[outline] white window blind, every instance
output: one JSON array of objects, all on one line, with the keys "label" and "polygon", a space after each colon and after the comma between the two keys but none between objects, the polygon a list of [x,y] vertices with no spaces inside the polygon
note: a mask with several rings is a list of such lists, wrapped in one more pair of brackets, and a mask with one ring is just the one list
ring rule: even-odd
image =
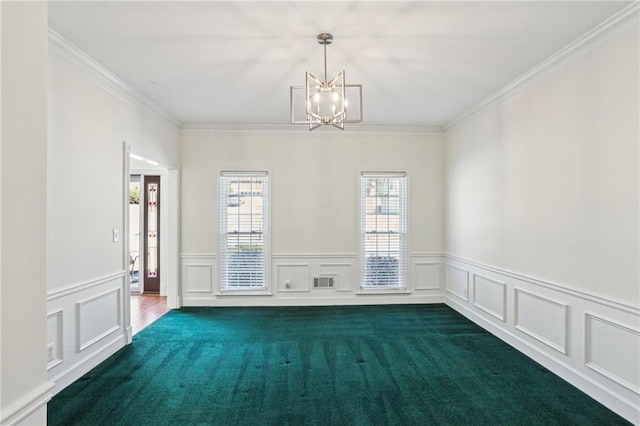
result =
[{"label": "white window blind", "polygon": [[407,208],[407,180],[406,173],[370,173],[366,172],[361,174],[360,201],[361,268],[361,287],[366,288],[406,288],[406,256]]},{"label": "white window blind", "polygon": [[255,290],[266,289],[267,285],[266,276],[267,254],[268,192],[268,176],[266,172],[220,172],[220,260],[221,290]]}]

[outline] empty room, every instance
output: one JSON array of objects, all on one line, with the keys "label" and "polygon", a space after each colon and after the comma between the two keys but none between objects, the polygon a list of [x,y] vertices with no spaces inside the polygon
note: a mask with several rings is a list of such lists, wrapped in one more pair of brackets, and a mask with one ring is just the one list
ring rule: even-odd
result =
[{"label": "empty room", "polygon": [[266,1],[100,1],[0,2],[1,70],[0,425],[188,424],[640,424],[640,3],[633,1]]}]

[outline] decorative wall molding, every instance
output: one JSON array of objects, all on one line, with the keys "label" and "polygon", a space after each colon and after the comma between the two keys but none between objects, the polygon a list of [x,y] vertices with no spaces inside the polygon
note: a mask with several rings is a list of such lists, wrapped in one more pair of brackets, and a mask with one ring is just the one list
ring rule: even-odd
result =
[{"label": "decorative wall molding", "polygon": [[473,303],[475,307],[504,322],[506,321],[507,301],[507,284],[493,279],[477,273],[473,273]]},{"label": "decorative wall molding", "polygon": [[441,263],[436,261],[430,261],[424,262],[416,261],[414,256],[410,260],[412,267],[411,279],[413,282],[413,290],[440,290],[440,275]]},{"label": "decorative wall molding", "polygon": [[[361,304],[360,299],[366,298],[372,300],[377,297],[390,303],[398,303],[397,294],[401,294],[407,303],[416,303],[417,298],[430,295],[420,303],[442,303],[444,300],[442,283],[443,259],[442,253],[413,253],[409,254],[408,271],[409,288],[398,290],[361,290],[360,285],[360,267],[358,253],[278,253],[270,255],[269,272],[271,286],[268,290],[259,292],[239,291],[218,291],[216,253],[180,253],[181,265],[181,305],[186,306],[283,306],[291,304],[302,305],[319,305],[322,299],[331,304]],[[313,288],[313,277],[330,276],[334,278],[334,286],[320,290]],[[421,294],[411,294],[415,286]],[[286,280],[291,280],[291,287],[286,287]],[[199,270],[212,271],[205,273],[195,273]]]},{"label": "decorative wall molding", "polygon": [[181,259],[207,259],[207,260],[216,258],[216,254],[214,253],[181,253],[180,256]]},{"label": "decorative wall molding", "polygon": [[311,253],[297,254],[291,254],[279,253],[277,254],[272,254],[270,259],[357,259],[359,255],[351,253],[323,253],[315,254]]},{"label": "decorative wall molding", "polygon": [[[276,293],[274,297],[283,296],[298,291],[298,298],[315,299],[325,297],[329,294],[342,293],[341,297],[353,297],[347,292],[352,292],[357,284],[357,255],[350,253],[320,253],[316,254],[307,253],[303,254],[274,254],[271,261],[273,274],[272,280],[275,284]],[[335,276],[334,287],[325,289],[319,292],[312,288],[313,278],[328,275]],[[293,280],[292,289],[287,289],[285,283],[288,278]],[[303,268],[294,273],[297,266]],[[288,269],[287,276],[284,272]]]},{"label": "decorative wall molding", "polygon": [[25,420],[32,414],[45,406],[52,396],[51,391],[54,387],[54,383],[48,381],[43,383],[1,411],[0,416],[0,425],[16,425],[21,423]]},{"label": "decorative wall molding", "polygon": [[[47,348],[47,371],[55,367],[64,361],[63,342],[63,317],[64,309],[57,309],[47,314],[47,333],[48,337]],[[49,356],[49,352],[51,352],[51,357]]]},{"label": "decorative wall molding", "polygon": [[441,252],[412,252],[410,253],[409,254],[409,258],[419,257],[422,258],[438,258],[445,257],[447,253]]},{"label": "decorative wall molding", "polygon": [[338,292],[349,292],[353,291],[352,285],[355,281],[353,271],[353,263],[320,263],[319,268],[319,276],[334,276],[334,289]]},{"label": "decorative wall molding", "polygon": [[502,275],[505,277],[520,280],[537,286],[566,294],[571,296],[576,297],[602,305],[636,315],[640,315],[640,307],[634,306],[623,302],[605,298],[599,295],[593,294],[583,290],[574,289],[564,285],[517,273],[512,271],[489,265],[456,255],[448,254],[444,256],[450,260],[458,261],[462,263]]},{"label": "decorative wall molding", "polygon": [[[515,328],[567,356],[568,305],[564,303],[536,294],[529,292],[519,288],[514,288],[514,324]],[[556,332],[560,336],[555,336]]]},{"label": "decorative wall molding", "polygon": [[184,293],[214,293],[214,283],[215,279],[213,271],[213,264],[199,263],[197,264],[193,263],[191,264],[184,264],[182,270],[183,281],[186,285],[182,288]]},{"label": "decorative wall molding", "polygon": [[56,299],[66,297],[73,294],[80,292],[84,290],[93,288],[101,285],[124,277],[128,273],[124,270],[112,274],[74,285],[59,290],[55,290],[47,293],[47,301],[50,302]]},{"label": "decorative wall molding", "polygon": [[278,292],[309,292],[311,288],[311,280],[310,265],[307,263],[276,263],[275,271],[276,273],[275,283]]},{"label": "decorative wall molding", "polygon": [[86,54],[55,31],[49,27],[48,32],[49,47],[54,49],[59,52],[78,68],[78,70],[86,77],[101,87],[127,103],[136,103],[141,105],[168,120],[178,127],[182,127],[182,123],[158,105],[153,102],[118,77],[95,60]]},{"label": "decorative wall molding", "polygon": [[110,335],[117,331],[122,330],[122,301],[121,288],[115,288],[76,302],[77,310],[76,321],[77,319],[77,334],[78,352],[81,352],[104,339]]},{"label": "decorative wall molding", "polygon": [[508,103],[528,92],[537,86],[547,81],[568,67],[577,59],[585,55],[601,43],[627,26],[633,24],[640,11],[638,2],[634,2],[613,16],[537,65],[502,88],[459,115],[443,126],[445,132],[483,112],[491,108]]},{"label": "decorative wall molding", "polygon": [[194,306],[191,301],[197,299],[215,299],[217,288],[218,279],[217,274],[217,258],[215,253],[180,253],[180,274],[181,302],[187,306]]},{"label": "decorative wall molding", "polygon": [[49,293],[47,303],[47,353],[51,348],[55,354],[55,361],[47,363],[48,379],[55,382],[54,394],[60,391],[128,343],[124,323],[124,302],[125,286],[129,285],[128,275],[123,271],[112,274]]},{"label": "decorative wall molding", "polygon": [[[640,396],[640,331],[615,321],[587,312],[585,316],[585,365],[596,372],[630,390]],[[604,341],[597,345],[596,323],[599,323],[599,327],[607,327],[606,336],[599,335]]]},{"label": "decorative wall molding", "polygon": [[469,270],[446,262],[446,288],[447,292],[467,302],[468,302],[469,276]]}]

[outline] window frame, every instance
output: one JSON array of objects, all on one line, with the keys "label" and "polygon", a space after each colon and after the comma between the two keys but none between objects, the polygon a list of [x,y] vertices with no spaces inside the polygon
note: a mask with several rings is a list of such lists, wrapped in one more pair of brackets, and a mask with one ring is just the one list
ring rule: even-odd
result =
[{"label": "window frame", "polygon": [[[404,171],[369,171],[360,171],[358,178],[358,240],[359,249],[360,293],[387,293],[410,292],[408,274],[409,250],[409,173]],[[367,255],[366,248],[366,232],[365,228],[366,212],[365,200],[366,196],[365,191],[365,179],[370,178],[394,178],[392,177],[404,178],[404,197],[400,196],[399,201],[405,205],[399,205],[400,214],[404,213],[404,230],[400,229],[400,233],[399,244],[399,258],[398,281],[396,285],[371,285],[366,282]]]},{"label": "window frame", "polygon": [[[259,170],[255,169],[249,170],[225,169],[218,172],[218,246],[219,252],[218,257],[218,288],[217,295],[271,295],[270,276],[270,241],[271,237],[270,214],[271,204],[270,185],[270,171],[265,169]],[[262,218],[262,270],[263,278],[261,286],[233,286],[225,285],[226,278],[224,274],[226,270],[225,266],[228,241],[228,228],[223,230],[223,225],[227,223],[228,211],[228,191],[223,191],[222,184],[228,182],[228,177],[245,177],[249,178],[264,177],[262,195],[263,199]]]}]

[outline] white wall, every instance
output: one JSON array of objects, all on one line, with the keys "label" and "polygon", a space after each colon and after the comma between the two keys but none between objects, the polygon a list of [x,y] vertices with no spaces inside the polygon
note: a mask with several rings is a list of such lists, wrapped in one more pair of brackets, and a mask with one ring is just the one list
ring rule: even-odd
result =
[{"label": "white wall", "polygon": [[[218,174],[220,170],[249,169],[270,171],[271,188],[271,252],[275,260],[272,266],[272,286],[279,297],[285,294],[280,285],[286,274],[294,274],[300,285],[289,297],[288,303],[298,303],[302,299],[312,297],[308,289],[309,278],[328,269],[335,270],[327,264],[344,266],[341,280],[346,289],[355,292],[358,288],[358,188],[360,172],[373,170],[406,171],[409,177],[409,254],[417,255],[442,252],[444,242],[443,225],[443,135],[438,133],[404,134],[345,134],[320,129],[315,133],[294,132],[232,133],[184,133],[182,139],[182,241],[183,273],[182,280],[184,303],[198,303],[188,299],[200,298],[200,304],[223,303],[214,301],[218,280],[214,258],[218,248]],[[323,297],[353,297],[352,293],[337,294],[324,292]]]},{"label": "white wall", "polygon": [[1,181],[0,272],[0,424],[46,424],[46,403],[50,396],[51,384],[47,382],[45,363],[46,220],[46,179],[47,95],[46,91],[47,31],[47,6],[45,2],[1,2],[0,6],[1,16],[1,52],[2,58],[1,81],[1,151],[0,158]]},{"label": "white wall", "polygon": [[640,424],[640,357],[639,122],[640,112],[638,7],[628,20],[615,23],[620,29],[593,39],[558,66],[561,71],[541,79],[538,85],[520,96],[498,102],[454,126],[446,134],[446,284],[448,304],[631,421]]},{"label": "white wall", "polygon": [[50,112],[49,117],[49,162],[48,173],[49,227],[48,286],[50,291],[62,288],[78,282],[122,270],[122,239],[119,244],[111,242],[111,229],[116,228],[123,229],[123,151],[122,142],[130,143],[132,151],[171,165],[179,163],[178,132],[174,124],[139,105],[126,102],[84,76],[75,64],[67,59],[56,47],[50,50],[49,73]]},{"label": "white wall", "polygon": [[634,305],[640,303],[639,256],[639,103],[638,26],[627,30],[614,41],[596,49],[561,74],[505,106],[489,110],[451,129],[447,134],[447,251],[452,254],[548,280]]},{"label": "white wall", "polygon": [[[47,187],[47,270],[48,296],[47,311],[48,349],[52,355],[48,361],[49,378],[57,383],[54,393],[60,390],[125,344],[130,337],[125,315],[128,291],[128,263],[125,259],[126,231],[125,222],[128,209],[128,191],[124,187],[128,172],[128,154],[124,152],[124,141],[130,145],[131,151],[170,166],[179,165],[179,133],[176,125],[161,115],[122,84],[113,84],[118,80],[53,32],[50,36],[49,64],[49,123]],[[120,241],[113,242],[112,229],[120,230]]]}]

